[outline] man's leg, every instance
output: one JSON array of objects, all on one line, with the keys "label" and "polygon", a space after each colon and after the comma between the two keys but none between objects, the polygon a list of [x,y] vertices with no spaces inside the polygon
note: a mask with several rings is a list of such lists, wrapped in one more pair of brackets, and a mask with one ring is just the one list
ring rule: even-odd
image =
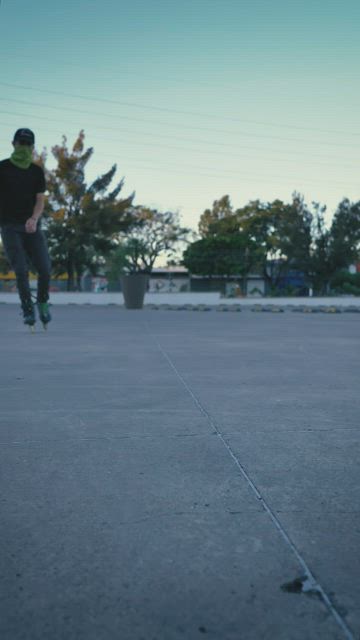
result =
[{"label": "man's leg", "polygon": [[47,302],[49,297],[49,288],[51,269],[51,265],[47,247],[46,239],[41,230],[38,229],[35,233],[27,235],[25,242],[26,251],[33,265],[38,272],[37,305],[39,317],[45,328],[47,324],[51,321],[51,316]]},{"label": "man's leg", "polygon": [[15,273],[16,277],[18,291],[22,306],[24,312],[32,308],[31,295],[28,272],[28,264],[27,257],[24,245],[24,241],[25,233],[14,230],[10,227],[2,227],[1,234],[5,253],[10,264]]},{"label": "man's leg", "polygon": [[38,273],[37,303],[44,303],[48,301],[49,297],[49,289],[51,270],[51,264],[49,256],[45,237],[39,228],[34,234],[26,234],[25,243],[25,249],[33,265]]}]

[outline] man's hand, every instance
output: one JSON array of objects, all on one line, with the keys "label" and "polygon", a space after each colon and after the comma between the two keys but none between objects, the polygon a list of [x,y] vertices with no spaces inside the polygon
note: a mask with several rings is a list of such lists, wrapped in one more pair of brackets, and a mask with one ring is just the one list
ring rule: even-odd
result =
[{"label": "man's hand", "polygon": [[37,219],[32,217],[31,217],[26,221],[25,226],[25,231],[28,233],[35,233],[37,228]]},{"label": "man's hand", "polygon": [[25,225],[25,229],[27,233],[35,233],[37,228],[37,224],[42,214],[44,209],[45,197],[45,193],[37,193],[36,198],[35,205],[31,217],[26,221]]}]

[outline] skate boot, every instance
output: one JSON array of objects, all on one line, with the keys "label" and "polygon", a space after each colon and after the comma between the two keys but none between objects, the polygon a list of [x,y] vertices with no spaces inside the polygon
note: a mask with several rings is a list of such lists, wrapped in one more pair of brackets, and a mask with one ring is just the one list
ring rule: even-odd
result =
[{"label": "skate boot", "polygon": [[48,302],[37,302],[37,306],[40,320],[42,323],[45,330],[47,329],[47,325],[51,320],[51,315],[49,311],[49,306]]},{"label": "skate boot", "polygon": [[35,315],[35,311],[34,306],[31,300],[22,303],[22,308],[24,324],[28,325],[30,327],[31,331],[34,331],[34,327],[36,320]]}]

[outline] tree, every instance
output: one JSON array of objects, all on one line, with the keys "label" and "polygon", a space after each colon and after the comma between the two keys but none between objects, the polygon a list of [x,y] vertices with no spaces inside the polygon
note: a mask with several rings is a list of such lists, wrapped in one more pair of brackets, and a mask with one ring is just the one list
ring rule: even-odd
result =
[{"label": "tree", "polygon": [[330,278],[333,271],[331,252],[330,231],[327,229],[324,216],[327,207],[314,202],[313,207],[312,236],[310,267],[309,269],[312,286],[315,292],[321,295],[328,292]]},{"label": "tree", "polygon": [[324,215],[326,208],[318,203],[312,203],[314,208],[312,238],[310,273],[313,287],[315,292],[321,295],[329,293],[330,283],[338,272],[347,268],[359,259],[360,245],[360,202],[352,203],[347,199],[343,199],[338,206],[333,218],[330,229],[326,226]]},{"label": "tree", "polygon": [[312,217],[299,194],[294,193],[292,202],[287,204],[279,200],[268,203],[257,200],[251,201],[245,206],[234,211],[231,205],[229,196],[224,196],[219,200],[214,202],[211,210],[206,210],[200,220],[199,228],[203,237],[226,237],[241,233],[247,235],[255,244],[257,257],[256,266],[261,272],[269,287],[277,289],[284,275],[291,269],[301,270],[307,273],[309,265],[311,238],[311,225]]},{"label": "tree", "polygon": [[181,226],[178,213],[170,211],[163,212],[140,205],[132,208],[132,228],[125,234],[121,234],[118,245],[112,252],[107,262],[109,274],[112,279],[117,279],[122,272],[133,273],[138,272],[151,273],[156,259],[160,256],[171,258],[175,253],[179,245],[187,240],[190,229]]},{"label": "tree", "polygon": [[331,280],[330,284],[331,290],[335,292],[335,294],[348,294],[353,295],[360,296],[360,272],[351,273],[347,270],[340,270],[335,274]]},{"label": "tree", "polygon": [[306,206],[302,197],[298,193],[294,193],[292,201],[289,205],[280,200],[276,200],[270,203],[263,203],[259,201],[250,202],[247,206],[242,209],[237,210],[236,214],[238,219],[239,227],[249,234],[256,244],[261,256],[261,269],[263,276],[269,287],[276,289],[284,275],[291,269],[308,273],[310,262],[311,232],[312,215]]},{"label": "tree", "polygon": [[341,269],[345,268],[359,260],[360,250],[360,201],[352,204],[346,197],[339,204],[333,218],[330,231],[332,253],[335,269]]},{"label": "tree", "polygon": [[246,278],[258,259],[258,251],[255,242],[246,234],[239,232],[233,235],[213,236],[210,235],[193,243],[188,246],[183,255],[183,263],[188,268],[191,273],[199,275],[216,276],[239,276],[242,280],[242,288],[245,293],[246,289]]},{"label": "tree", "polygon": [[76,285],[77,289],[81,290],[81,278],[85,270],[95,273],[99,264],[104,263],[106,257],[115,245],[119,232],[124,231],[132,224],[131,207],[134,195],[124,199],[117,199],[124,183],[123,179],[109,192],[110,185],[116,173],[116,165],[89,185],[85,181],[85,168],[93,153],[93,148],[84,148],[85,133],[81,131],[71,150],[67,146],[67,138],[63,137],[62,144],[53,147],[52,152],[57,162],[57,167],[52,171],[46,171],[49,194],[45,214],[47,218],[47,235],[54,272],[58,275],[65,272],[68,276],[67,289],[72,291]]},{"label": "tree", "polygon": [[214,201],[212,209],[206,209],[201,216],[198,227],[199,227],[199,232],[201,237],[206,237],[210,235],[216,235],[218,231],[221,222],[233,217],[234,213],[229,196],[226,195],[219,199]]}]

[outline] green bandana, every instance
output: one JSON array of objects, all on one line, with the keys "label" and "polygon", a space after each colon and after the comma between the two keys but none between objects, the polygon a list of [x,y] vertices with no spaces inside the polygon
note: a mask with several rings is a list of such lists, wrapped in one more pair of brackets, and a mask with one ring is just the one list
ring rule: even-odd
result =
[{"label": "green bandana", "polygon": [[10,160],[13,164],[19,168],[24,169],[28,169],[32,162],[32,155],[33,151],[32,147],[23,145],[18,145],[15,149],[13,153],[10,158]]}]

